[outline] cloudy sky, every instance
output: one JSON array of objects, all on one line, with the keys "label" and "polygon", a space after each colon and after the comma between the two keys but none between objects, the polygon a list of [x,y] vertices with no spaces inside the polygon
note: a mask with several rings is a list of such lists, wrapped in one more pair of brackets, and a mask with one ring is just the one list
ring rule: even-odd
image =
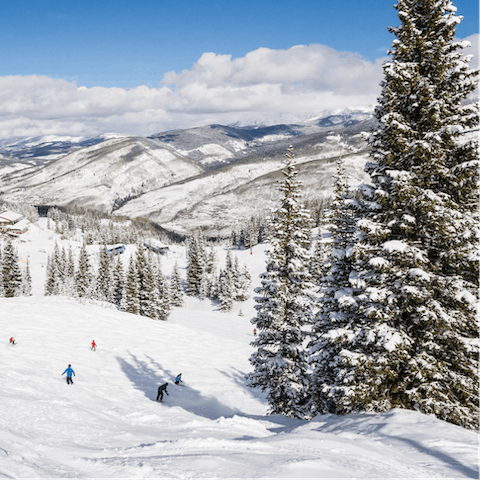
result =
[{"label": "cloudy sky", "polygon": [[[110,132],[146,135],[172,129],[212,123],[226,124],[261,119],[288,119],[295,115],[315,115],[329,110],[374,106],[378,94],[383,62],[394,37],[386,29],[399,23],[392,2],[385,0],[244,0],[232,2],[225,0],[81,0],[76,2],[52,0],[17,0],[0,2],[0,138],[50,134],[89,136]],[[472,42],[471,52],[478,58],[478,1],[458,0],[453,2],[464,19],[457,29],[457,37]]]}]

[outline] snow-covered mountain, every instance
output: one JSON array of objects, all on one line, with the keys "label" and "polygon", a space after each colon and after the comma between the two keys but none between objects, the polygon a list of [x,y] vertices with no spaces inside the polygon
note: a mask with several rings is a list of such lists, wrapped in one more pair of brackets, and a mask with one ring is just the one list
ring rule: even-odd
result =
[{"label": "snow-covered mountain", "polygon": [[[265,270],[265,245],[258,245],[252,250],[234,250],[241,264],[246,264],[252,275],[251,297],[246,301],[235,303],[232,311],[223,314],[208,300],[188,298],[185,307],[174,309],[167,321],[157,321],[94,304],[82,304],[71,298],[43,295],[47,256],[52,254],[55,243],[78,253],[80,243],[67,240],[47,228],[47,219],[41,218],[17,243],[21,266],[25,266],[28,258],[31,268],[33,297],[0,298],[0,359],[0,477],[20,479],[47,478],[212,478],[379,478],[415,479],[422,478],[478,478],[478,437],[476,433],[417,412],[397,409],[382,414],[362,413],[343,416],[321,415],[309,422],[268,414],[265,393],[247,387],[244,376],[252,369],[248,359],[252,351],[253,331],[249,319],[255,316],[253,289],[259,285],[259,273]],[[168,254],[162,257],[162,272],[169,276],[177,261],[184,280],[186,261],[183,247],[172,245]],[[168,381],[168,394],[161,404],[155,401],[157,386]],[[64,371],[70,363],[75,371],[74,385],[66,385]],[[135,246],[126,244],[126,252],[120,257],[126,266]],[[219,262],[225,263],[226,249],[215,246]],[[172,379],[181,372],[184,384],[175,386]],[[88,250],[94,255],[101,247],[91,245]],[[96,353],[89,349],[93,339],[98,345]],[[8,338],[15,336],[16,346],[9,345]]]},{"label": "snow-covered mountain", "polygon": [[[273,207],[278,196],[277,179],[283,164],[287,147],[293,144],[301,179],[305,181],[305,197],[318,197],[331,195],[333,162],[340,154],[346,157],[349,167],[350,183],[354,186],[365,179],[364,168],[367,146],[365,137],[373,124],[373,116],[360,112],[311,119],[298,124],[246,127],[213,125],[160,133],[147,138],[110,135],[75,143],[46,137],[8,144],[0,149],[7,157],[0,165],[0,181],[4,199],[23,200],[42,205],[77,205],[109,213],[150,219],[168,228],[184,233],[200,227],[209,235],[227,235],[236,224]],[[49,142],[54,149],[65,148],[65,155],[52,159],[51,154],[35,157],[28,156],[34,146],[38,156]]]},{"label": "snow-covered mountain", "polygon": [[120,203],[146,192],[198,174],[202,170],[194,160],[181,157],[174,152],[158,146],[154,141],[143,138],[128,137],[126,138],[115,138],[78,150],[44,166],[27,172],[22,171],[8,175],[14,197],[27,199],[36,204],[61,205],[77,205],[110,213]]}]

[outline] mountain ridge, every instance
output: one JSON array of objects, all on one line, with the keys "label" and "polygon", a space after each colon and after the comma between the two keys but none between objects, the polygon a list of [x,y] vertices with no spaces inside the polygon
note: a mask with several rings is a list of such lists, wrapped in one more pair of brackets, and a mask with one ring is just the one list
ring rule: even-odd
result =
[{"label": "mountain ridge", "polygon": [[[54,138],[41,137],[35,141],[23,140],[15,145],[0,146],[0,154],[16,155],[0,162],[1,195],[5,200],[26,201],[39,205],[80,206],[105,213],[146,218],[172,230],[188,234],[199,227],[209,234],[216,232],[223,235],[229,233],[236,224],[248,220],[252,215],[269,210],[274,204],[277,186],[274,178],[283,168],[287,147],[293,145],[300,176],[304,177],[308,185],[304,192],[308,198],[330,196],[335,168],[332,161],[340,155],[349,157],[352,187],[365,179],[363,172],[368,146],[366,139],[375,121],[372,115],[361,114],[339,115],[320,118],[301,124],[242,127],[210,125],[160,133],[145,137],[108,134],[100,138],[78,141],[75,148],[62,137],[56,145]],[[66,154],[52,159],[52,150],[59,151],[63,149]],[[39,157],[30,156],[35,145],[40,146]],[[262,197],[262,202],[254,202]],[[46,149],[49,142],[51,150]]]}]

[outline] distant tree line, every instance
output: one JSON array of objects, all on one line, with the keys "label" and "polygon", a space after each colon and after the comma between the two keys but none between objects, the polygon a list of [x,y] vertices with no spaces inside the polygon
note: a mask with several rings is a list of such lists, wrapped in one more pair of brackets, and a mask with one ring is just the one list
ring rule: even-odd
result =
[{"label": "distant tree line", "polygon": [[129,219],[88,210],[78,207],[53,207],[48,210],[47,216],[52,222],[47,225],[65,239],[81,241],[88,245],[97,244],[115,244],[119,243],[134,244],[146,238],[155,239],[162,243],[182,243],[185,237],[168,231],[145,219]]},{"label": "distant tree line", "polygon": [[113,304],[122,311],[145,316],[155,319],[166,320],[173,306],[181,306],[183,301],[182,284],[178,280],[178,267],[175,268],[170,284],[162,273],[158,257],[147,250],[141,245],[137,246],[136,253],[131,255],[128,266],[126,270],[120,255],[109,255],[106,245],[100,248],[97,268],[85,244],[80,248],[78,259],[75,260],[71,247],[67,250],[56,243],[52,255],[48,257],[44,295],[64,295],[87,300],[94,300]]},{"label": "distant tree line", "polygon": [[232,252],[230,248],[227,251],[225,265],[220,271],[218,276],[216,270],[217,259],[213,246],[207,249],[205,238],[197,231],[194,235],[187,240],[187,268],[186,291],[189,296],[197,296],[202,300],[208,297],[219,301],[219,309],[223,311],[227,311],[231,309],[234,301],[243,301],[248,298],[251,281],[251,276],[246,266],[240,267],[237,257],[232,258]]},{"label": "distant tree line", "polygon": [[181,307],[184,303],[184,294],[218,300],[219,310],[226,311],[231,310],[234,301],[243,301],[248,298],[251,278],[246,266],[240,267],[238,259],[233,257],[230,248],[227,252],[225,267],[217,273],[217,258],[212,245],[207,252],[205,238],[198,232],[188,239],[187,254],[187,268],[185,288],[176,262],[169,279],[162,273],[160,257],[147,249],[141,244],[137,244],[135,253],[130,256],[128,265],[124,265],[123,255],[110,255],[105,245],[100,248],[97,259],[89,252],[86,244],[82,245],[76,259],[71,247],[61,247],[56,243],[52,254],[47,258],[46,279],[44,291],[45,295],[64,295],[88,301],[93,300],[112,304],[122,311],[155,319],[166,320],[173,307]]}]

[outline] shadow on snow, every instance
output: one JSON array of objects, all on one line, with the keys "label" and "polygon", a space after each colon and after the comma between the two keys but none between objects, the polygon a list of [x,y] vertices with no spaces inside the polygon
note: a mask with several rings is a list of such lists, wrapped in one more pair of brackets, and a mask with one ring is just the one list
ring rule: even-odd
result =
[{"label": "shadow on snow", "polygon": [[[365,437],[375,435],[384,443],[395,444],[393,443],[402,444],[409,448],[438,459],[452,469],[457,471],[468,478],[479,479],[479,470],[463,464],[443,451],[436,450],[435,448],[428,447],[413,438],[407,438],[403,436],[390,434],[388,430],[395,424],[390,423],[387,419],[396,415],[396,409],[391,411],[383,413],[352,413],[346,416],[338,416],[333,414],[321,415],[316,417],[311,421],[313,429],[325,433],[332,433],[336,434],[351,430]],[[321,423],[316,429],[315,422]]]},{"label": "shadow on snow", "polygon": [[169,370],[164,368],[152,358],[148,357],[148,361],[143,361],[139,359],[134,355],[130,354],[132,358],[130,362],[120,357],[116,357],[122,369],[122,370],[137,389],[143,391],[146,397],[152,401],[156,401],[158,385],[168,382],[167,390],[169,395],[164,395],[162,403],[167,407],[178,406],[193,414],[207,418],[211,420],[215,420],[221,417],[227,417],[240,414],[238,410],[234,410],[227,406],[222,404],[214,398],[205,396],[197,390],[186,385],[178,386],[174,384],[174,379],[179,372],[174,373]]}]

